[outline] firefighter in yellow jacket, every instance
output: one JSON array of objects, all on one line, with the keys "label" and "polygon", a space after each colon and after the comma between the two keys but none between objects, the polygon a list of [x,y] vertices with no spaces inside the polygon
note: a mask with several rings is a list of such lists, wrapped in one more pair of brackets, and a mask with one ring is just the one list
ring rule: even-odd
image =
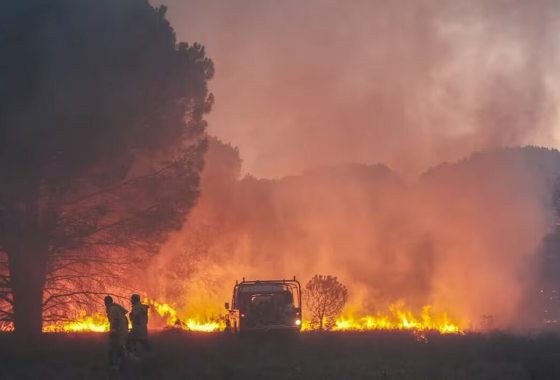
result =
[{"label": "firefighter in yellow jacket", "polygon": [[110,324],[109,341],[109,365],[113,368],[119,368],[125,355],[125,348],[128,331],[128,320],[126,316],[128,312],[124,307],[114,302],[111,296],[106,296],[104,300],[108,319]]},{"label": "firefighter in yellow jacket", "polygon": [[130,317],[132,328],[129,334],[127,345],[129,352],[136,353],[138,344],[140,344],[146,352],[151,351],[151,346],[148,340],[148,310],[149,306],[141,303],[140,296],[134,293],[131,297],[132,310],[130,313]]}]

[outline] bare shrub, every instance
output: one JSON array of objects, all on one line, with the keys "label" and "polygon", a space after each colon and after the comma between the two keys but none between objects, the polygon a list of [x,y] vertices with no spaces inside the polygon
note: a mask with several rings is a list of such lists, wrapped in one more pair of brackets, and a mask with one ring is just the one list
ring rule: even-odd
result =
[{"label": "bare shrub", "polygon": [[306,305],[311,315],[311,326],[320,330],[330,330],[334,325],[336,318],[342,311],[348,299],[348,292],[345,286],[340,283],[337,278],[329,275],[325,276],[321,275],[315,275],[306,285],[305,290],[303,294]]}]

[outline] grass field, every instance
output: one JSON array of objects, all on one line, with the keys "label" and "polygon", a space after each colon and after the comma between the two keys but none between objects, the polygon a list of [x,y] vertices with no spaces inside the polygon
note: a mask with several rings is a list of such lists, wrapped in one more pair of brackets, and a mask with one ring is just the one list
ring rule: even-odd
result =
[{"label": "grass field", "polygon": [[[426,343],[419,341],[409,333],[394,332],[342,333],[303,333],[293,339],[240,339],[219,334],[195,334],[178,331],[169,331],[151,335],[154,349],[152,356],[139,363],[129,363],[122,379],[186,380],[221,379],[241,380],[272,379],[374,380],[379,379],[496,380],[539,379],[560,380],[560,337],[554,334],[523,336],[500,334],[452,336],[429,335]],[[13,348],[11,335],[0,335],[0,380],[55,380],[106,379],[106,344],[104,334],[49,334],[42,345],[26,352]]]}]

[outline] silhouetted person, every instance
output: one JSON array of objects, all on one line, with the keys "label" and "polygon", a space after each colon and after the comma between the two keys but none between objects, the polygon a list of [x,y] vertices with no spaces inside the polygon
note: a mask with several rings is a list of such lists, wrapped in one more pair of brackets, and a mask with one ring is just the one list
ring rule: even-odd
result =
[{"label": "silhouetted person", "polygon": [[104,300],[108,319],[110,324],[109,341],[109,366],[111,371],[117,371],[121,368],[122,361],[125,355],[125,348],[128,332],[128,320],[126,316],[128,312],[124,307],[114,302],[111,296],[106,296]]},{"label": "silhouetted person", "polygon": [[148,340],[148,310],[149,306],[141,303],[140,296],[134,293],[131,297],[132,310],[130,313],[130,319],[132,327],[128,337],[128,348],[130,352],[135,353],[138,344],[142,345],[143,349],[148,352],[151,351],[151,346]]}]

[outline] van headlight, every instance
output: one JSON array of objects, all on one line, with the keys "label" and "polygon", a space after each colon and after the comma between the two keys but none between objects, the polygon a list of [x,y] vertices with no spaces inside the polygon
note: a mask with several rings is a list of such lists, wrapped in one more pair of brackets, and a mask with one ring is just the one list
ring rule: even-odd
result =
[{"label": "van headlight", "polygon": [[301,320],[300,319],[296,319],[295,324],[299,326],[300,324],[301,326]]}]

